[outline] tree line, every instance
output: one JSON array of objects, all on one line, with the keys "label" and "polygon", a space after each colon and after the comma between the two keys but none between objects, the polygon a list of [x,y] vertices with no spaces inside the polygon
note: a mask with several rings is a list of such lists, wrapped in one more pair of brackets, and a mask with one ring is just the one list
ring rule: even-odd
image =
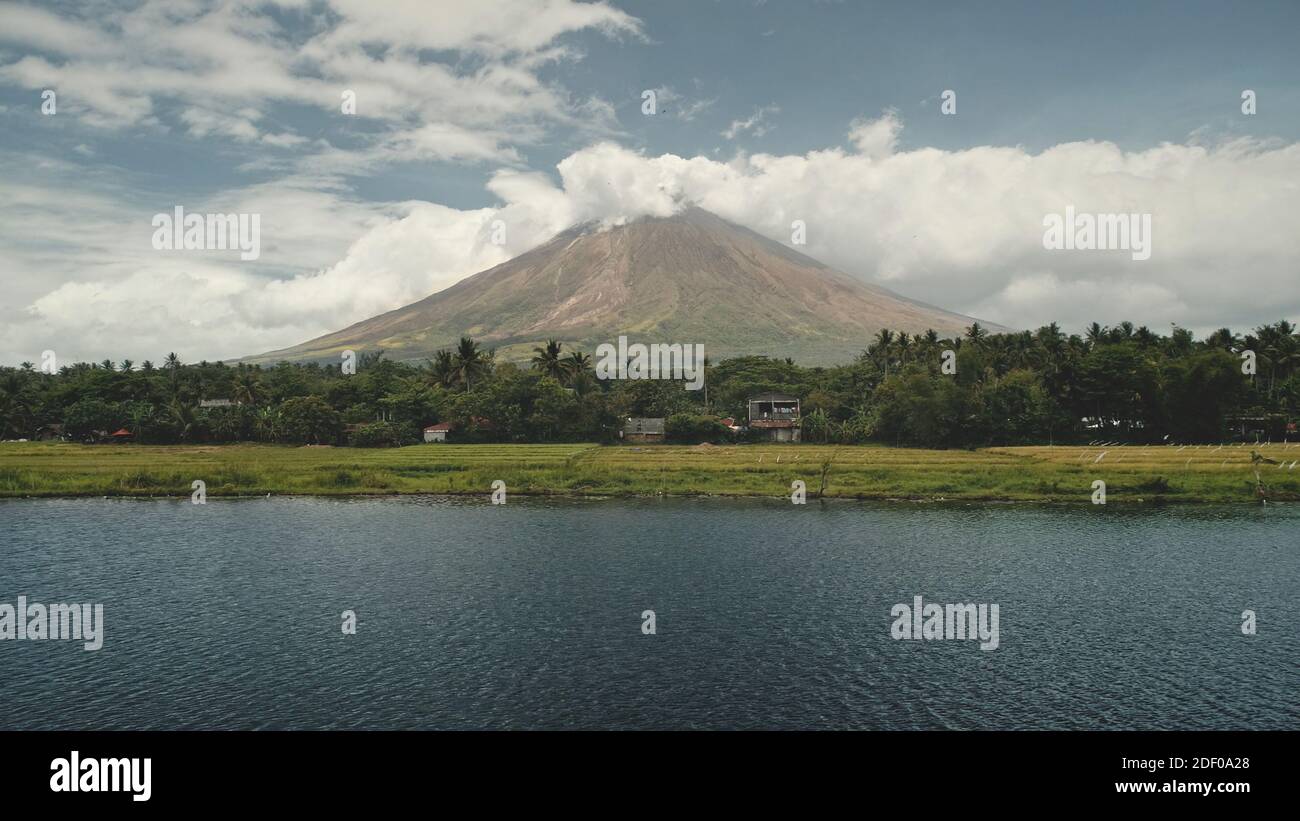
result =
[{"label": "tree line", "polygon": [[[738,436],[718,421],[727,416],[744,425],[748,396],[774,391],[800,397],[805,442],[877,442],[934,447],[1085,441],[1225,441],[1240,424],[1278,441],[1288,434],[1300,394],[1300,337],[1291,323],[1282,320],[1241,336],[1223,328],[1200,340],[1181,327],[1164,336],[1126,322],[1067,336],[1056,324],[1018,333],[990,334],[976,323],[953,338],[881,331],[854,361],[833,367],[803,367],[788,359],[747,356],[706,363],[705,390],[687,391],[680,381],[596,379],[590,355],[548,340],[527,363],[506,362],[469,337],[425,362],[394,361],[380,351],[363,353],[354,374],[333,363],[280,363],[270,366],[209,362],[185,363],[173,352],[159,364],[127,360],[69,364],[51,375],[28,364],[0,368],[0,439],[62,438],[91,442],[124,427],[138,443],[247,442],[389,446],[419,442],[424,426],[449,421],[455,442],[615,442],[626,417],[665,417],[669,441],[732,441]],[[200,407],[203,399],[228,399],[227,407]]]}]

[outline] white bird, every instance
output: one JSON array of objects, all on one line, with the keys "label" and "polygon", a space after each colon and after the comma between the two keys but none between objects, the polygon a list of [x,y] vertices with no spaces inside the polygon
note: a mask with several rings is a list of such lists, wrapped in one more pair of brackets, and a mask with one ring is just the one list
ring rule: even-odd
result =
[{"label": "white bird", "polygon": [[1094,462],[1094,464],[1100,462],[1102,458],[1106,455],[1106,451],[1102,451]]},{"label": "white bird", "polygon": [[1288,468],[1288,470],[1294,470],[1297,464],[1297,461],[1300,461],[1300,460],[1297,460],[1292,462]]}]

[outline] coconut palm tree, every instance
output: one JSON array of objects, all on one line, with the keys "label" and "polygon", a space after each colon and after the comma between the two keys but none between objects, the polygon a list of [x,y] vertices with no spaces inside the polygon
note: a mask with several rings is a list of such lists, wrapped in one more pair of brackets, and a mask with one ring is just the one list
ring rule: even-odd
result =
[{"label": "coconut palm tree", "polygon": [[1214,348],[1221,349],[1230,353],[1235,352],[1240,344],[1240,338],[1227,327],[1216,330],[1206,338],[1204,343],[1207,348]]},{"label": "coconut palm tree", "polygon": [[538,371],[559,381],[563,381],[567,370],[565,363],[562,358],[562,343],[550,338],[544,347],[534,347],[534,355],[531,360],[533,369]]},{"label": "coconut palm tree", "polygon": [[900,332],[895,343],[898,351],[900,365],[906,365],[909,360],[913,341],[907,332]]},{"label": "coconut palm tree", "polygon": [[486,353],[479,349],[478,344],[469,337],[461,337],[453,356],[454,369],[459,381],[463,383],[467,391],[472,390],[473,379],[489,370],[492,357],[491,353]]},{"label": "coconut palm tree", "polygon": [[237,402],[255,407],[264,396],[264,390],[257,370],[241,364],[233,382],[233,399]]},{"label": "coconut palm tree", "polygon": [[888,378],[890,361],[894,342],[894,334],[892,330],[886,329],[881,329],[872,345],[868,349],[868,353],[879,362],[885,378]]},{"label": "coconut palm tree", "polygon": [[11,435],[17,439],[26,436],[32,424],[31,404],[26,395],[26,380],[20,377],[17,372],[10,371],[5,373],[4,379],[0,383],[0,438],[7,438]]},{"label": "coconut palm tree", "polygon": [[582,374],[592,371],[592,361],[591,356],[575,350],[564,359],[564,365],[569,379],[571,380]]},{"label": "coconut palm tree", "polygon": [[193,406],[174,398],[169,408],[171,417],[181,441],[187,441],[193,431],[196,419]]},{"label": "coconut palm tree", "polygon": [[1258,348],[1256,352],[1261,362],[1268,370],[1268,399],[1272,401],[1276,384],[1280,377],[1284,381],[1300,362],[1300,342],[1295,334],[1295,327],[1283,319],[1274,325],[1264,326],[1256,329],[1255,334]]},{"label": "coconut palm tree", "polygon": [[432,359],[428,361],[428,368],[431,379],[436,384],[446,388],[451,387],[457,380],[455,359],[451,350],[442,349],[437,351]]}]

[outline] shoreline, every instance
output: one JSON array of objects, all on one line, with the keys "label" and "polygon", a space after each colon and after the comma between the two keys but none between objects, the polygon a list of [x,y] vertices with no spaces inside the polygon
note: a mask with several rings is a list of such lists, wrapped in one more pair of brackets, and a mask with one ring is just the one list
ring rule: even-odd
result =
[{"label": "shoreline", "polygon": [[[808,499],[807,507],[822,503],[866,503],[891,505],[976,506],[1026,506],[1076,508],[1092,507],[1091,502],[1057,497],[1021,498],[990,496],[967,496],[944,498],[857,495],[829,495],[821,499]],[[209,494],[209,498],[224,501],[251,501],[273,499],[308,500],[318,499],[367,500],[419,498],[461,500],[490,497],[490,491],[437,492],[423,491],[391,491],[243,494]],[[530,500],[549,499],[590,502],[666,499],[713,501],[789,501],[788,496],[747,494],[711,494],[699,492],[676,492],[660,494],[591,494],[525,490],[509,492],[511,497],[523,497]],[[0,502],[19,501],[67,501],[96,499],[119,501],[165,501],[184,502],[189,498],[187,494],[148,494],[87,492],[72,494],[64,493],[16,495],[0,493]],[[1126,498],[1108,502],[1106,506],[1130,509],[1205,506],[1263,507],[1259,501],[1179,497]],[[1268,500],[1267,506],[1287,506],[1300,500],[1288,497]]]},{"label": "shoreline", "polygon": [[[1218,446],[1026,446],[940,451],[885,446],[761,445],[486,445],[430,444],[388,449],[240,444],[216,445],[81,445],[66,443],[0,443],[0,498],[187,498],[201,480],[205,495],[216,498],[254,498],[267,496],[364,497],[427,495],[457,498],[491,494],[493,481],[504,481],[509,495],[580,499],[657,498],[790,498],[797,482],[804,482],[807,503],[816,502],[824,461],[829,460],[824,499],[920,504],[971,503],[1093,504],[1097,481],[1105,482],[1106,504],[1153,506],[1172,504],[1259,504],[1257,473],[1269,502],[1300,501],[1300,471],[1290,466],[1300,457],[1300,447],[1287,443],[1249,448]],[[1251,450],[1257,450],[1273,463],[1252,463]]]}]

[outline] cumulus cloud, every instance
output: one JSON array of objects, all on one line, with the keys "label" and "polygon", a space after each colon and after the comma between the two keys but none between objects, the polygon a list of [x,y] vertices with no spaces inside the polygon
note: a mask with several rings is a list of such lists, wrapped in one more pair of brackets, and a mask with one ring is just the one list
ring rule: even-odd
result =
[{"label": "cumulus cloud", "polygon": [[[263,211],[267,271],[250,273],[230,258],[203,258],[198,268],[182,253],[169,261],[114,245],[112,220],[82,225],[96,241],[83,256],[141,264],[119,279],[81,270],[52,292],[28,295],[29,312],[0,331],[0,353],[10,359],[37,346],[34,317],[77,338],[86,357],[160,355],[147,345],[179,347],[182,341],[203,356],[236,356],[293,344],[425,296],[539,244],[570,225],[594,221],[612,224],[698,205],[779,241],[788,242],[793,219],[806,222],[808,244],[798,250],[865,279],[922,300],[1010,326],[1031,328],[1054,320],[1077,332],[1088,322],[1114,323],[1126,319],[1162,330],[1172,321],[1203,332],[1225,325],[1243,329],[1282,317],[1300,319],[1294,264],[1300,253],[1293,215],[1300,210],[1300,145],[1240,140],[1214,146],[1166,144],[1135,152],[1099,140],[1065,143],[1034,154],[1019,147],[900,150],[898,115],[852,124],[849,150],[838,146],[796,155],[744,154],[724,163],[702,156],[650,155],[607,140],[576,151],[558,164],[556,177],[520,169],[499,170],[487,183],[497,206],[463,211],[424,201],[369,207],[335,193],[293,191],[276,200],[277,186],[235,192],[213,208]],[[1062,213],[1069,206],[1079,213],[1149,213],[1152,217],[1152,255],[1144,262],[1123,251],[1051,251],[1043,248],[1044,215]],[[328,225],[334,256],[314,267],[293,258],[323,260],[320,225]],[[39,225],[14,211],[22,230],[40,232]],[[497,220],[505,227],[505,245],[491,242]],[[88,218],[97,213],[93,199],[81,207]],[[22,202],[9,206],[29,215],[35,210]]]},{"label": "cumulus cloud", "polygon": [[848,136],[859,154],[872,159],[884,158],[892,154],[897,146],[902,124],[896,112],[892,109],[886,111],[880,118],[873,120],[863,118],[855,119],[851,124]]},{"label": "cumulus cloud", "polygon": [[[511,228],[510,256],[541,242],[568,225],[595,220],[613,224],[645,216],[665,216],[695,204],[780,241],[788,242],[793,219],[807,223],[809,245],[798,249],[839,268],[917,298],[1014,327],[1033,327],[1055,320],[1077,330],[1090,321],[1115,322],[1126,319],[1160,328],[1175,322],[1205,331],[1227,323],[1242,328],[1281,317],[1300,317],[1300,299],[1294,292],[1294,260],[1300,257],[1300,238],[1292,228],[1300,205],[1300,146],[1239,140],[1216,146],[1166,144],[1128,153],[1112,143],[1091,141],[1062,144],[1036,154],[1010,147],[896,150],[902,125],[896,113],[888,112],[879,119],[855,123],[849,133],[856,151],[833,148],[796,155],[757,154],[722,163],[705,157],[649,156],[608,141],[578,151],[558,164],[559,184],[539,174],[499,174],[489,186],[503,204],[493,212],[430,211],[427,218],[454,226],[477,219],[479,235],[456,252],[454,265],[439,265],[438,283],[451,284],[457,263],[466,275],[499,260],[484,240],[487,224],[499,217]],[[1126,251],[1051,251],[1043,248],[1043,218],[1068,207],[1080,213],[1150,213],[1153,227],[1151,259],[1138,262]],[[430,223],[410,221],[404,230],[429,234]],[[426,286],[433,261],[412,272]]]}]

